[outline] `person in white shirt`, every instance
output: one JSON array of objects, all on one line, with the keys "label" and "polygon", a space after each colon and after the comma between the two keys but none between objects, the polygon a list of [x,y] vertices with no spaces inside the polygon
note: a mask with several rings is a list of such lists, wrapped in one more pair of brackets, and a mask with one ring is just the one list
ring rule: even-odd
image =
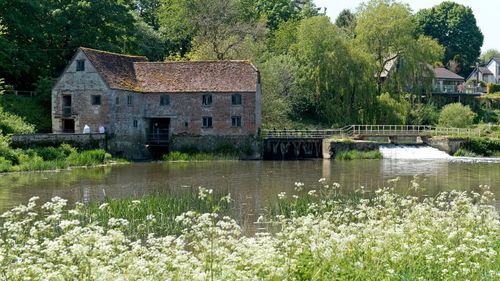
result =
[{"label": "person in white shirt", "polygon": [[100,134],[104,134],[105,132],[105,128],[102,126],[99,127],[99,132]]},{"label": "person in white shirt", "polygon": [[90,128],[86,123],[83,130],[84,135],[85,134],[90,134],[91,132]]}]

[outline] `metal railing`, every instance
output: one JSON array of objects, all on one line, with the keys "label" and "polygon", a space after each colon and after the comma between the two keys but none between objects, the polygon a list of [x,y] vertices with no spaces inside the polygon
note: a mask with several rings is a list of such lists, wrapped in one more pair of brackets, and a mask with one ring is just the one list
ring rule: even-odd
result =
[{"label": "metal railing", "polygon": [[296,138],[301,139],[320,139],[329,138],[333,136],[418,136],[481,136],[481,130],[469,128],[447,128],[424,125],[352,125],[341,128],[333,129],[299,130],[289,130],[285,129],[279,130],[261,130],[261,136],[266,139],[292,139]]},{"label": "metal railing", "polygon": [[169,141],[169,130],[167,129],[158,129],[153,132],[149,134],[148,135],[148,143],[151,144],[167,144]]},{"label": "metal railing", "polygon": [[343,131],[340,129],[324,129],[326,130],[321,129],[313,130],[315,129],[301,130],[289,130],[285,129],[277,130],[276,129],[272,130],[268,130],[264,129],[265,130],[261,130],[261,136],[264,138],[268,138],[291,139],[295,138],[308,139],[321,139],[330,137],[334,135],[341,135]]}]

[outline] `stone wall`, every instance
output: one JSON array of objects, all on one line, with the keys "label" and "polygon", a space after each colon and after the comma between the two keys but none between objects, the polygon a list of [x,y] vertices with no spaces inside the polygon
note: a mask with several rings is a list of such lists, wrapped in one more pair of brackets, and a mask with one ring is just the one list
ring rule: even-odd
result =
[{"label": "stone wall", "polygon": [[380,143],[368,141],[356,141],[350,142],[334,141],[326,139],[322,143],[323,149],[323,158],[328,159],[335,158],[335,155],[339,152],[354,150],[363,151],[370,151],[379,149]]},{"label": "stone wall", "polygon": [[10,138],[12,139],[11,146],[17,148],[26,148],[36,146],[58,146],[64,143],[72,145],[70,146],[86,149],[95,149],[99,148],[103,149],[107,149],[107,140],[105,134],[27,134],[25,135],[14,135]]},{"label": "stone wall", "polygon": [[423,141],[426,144],[430,146],[445,152],[451,155],[452,155],[459,149],[463,147],[468,141],[468,140],[464,138],[460,138],[438,137],[433,137],[431,138],[424,138]]},{"label": "stone wall", "polygon": [[252,136],[186,136],[178,135],[173,137],[172,138],[170,144],[170,151],[196,150],[203,152],[211,152],[227,148],[233,148],[240,152],[240,159],[261,159],[261,141]]}]

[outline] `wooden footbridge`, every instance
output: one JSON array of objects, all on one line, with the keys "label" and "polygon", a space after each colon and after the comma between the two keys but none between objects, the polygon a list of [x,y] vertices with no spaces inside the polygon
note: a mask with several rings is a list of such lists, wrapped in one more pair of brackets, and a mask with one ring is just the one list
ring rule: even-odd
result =
[{"label": "wooden footbridge", "polygon": [[449,128],[421,125],[352,125],[336,129],[289,130],[285,129],[261,130],[261,136],[264,142],[264,157],[268,159],[303,158],[319,158],[322,154],[322,143],[324,139],[332,138],[336,137],[341,138],[349,138],[361,140],[368,140],[391,143],[403,139],[408,143],[413,139],[416,144],[418,138],[428,138],[434,136],[459,136],[464,137],[477,136],[481,135],[480,130],[468,128]]}]

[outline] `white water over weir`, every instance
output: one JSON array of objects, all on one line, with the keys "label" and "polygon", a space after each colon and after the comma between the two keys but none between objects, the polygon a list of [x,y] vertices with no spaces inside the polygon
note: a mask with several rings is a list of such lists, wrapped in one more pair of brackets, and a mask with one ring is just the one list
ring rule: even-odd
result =
[{"label": "white water over weir", "polygon": [[452,159],[453,157],[444,152],[437,149],[429,146],[411,145],[382,145],[379,149],[382,154],[383,158],[390,159],[417,159],[421,160],[430,159]]}]

